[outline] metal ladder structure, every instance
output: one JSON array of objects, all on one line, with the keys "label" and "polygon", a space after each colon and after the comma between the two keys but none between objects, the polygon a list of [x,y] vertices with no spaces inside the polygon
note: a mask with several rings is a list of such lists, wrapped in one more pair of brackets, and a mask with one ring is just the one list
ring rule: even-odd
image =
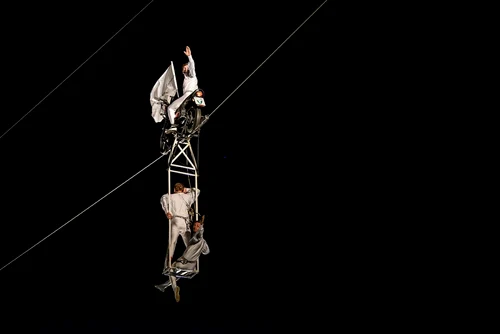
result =
[{"label": "metal ladder structure", "polygon": [[[183,137],[176,135],[174,141],[170,150],[164,154],[168,154],[168,165],[167,169],[168,175],[168,181],[169,197],[170,197],[172,186],[172,173],[177,174],[185,175],[188,177],[194,177],[194,188],[198,189],[198,178],[199,174],[198,163],[191,144],[191,136]],[[199,271],[199,259],[197,259],[196,265],[194,270],[182,269],[176,268],[171,266],[171,257],[168,253],[171,245],[172,226],[171,219],[169,219],[169,241],[163,274],[168,276],[173,275],[177,278],[193,278]],[[198,199],[196,199],[194,203],[194,207],[195,221],[198,221],[199,216],[198,203]]]}]

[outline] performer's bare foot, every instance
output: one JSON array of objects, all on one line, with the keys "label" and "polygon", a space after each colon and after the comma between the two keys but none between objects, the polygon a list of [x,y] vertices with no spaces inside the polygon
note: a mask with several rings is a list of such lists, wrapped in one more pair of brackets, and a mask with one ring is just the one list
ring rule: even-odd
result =
[{"label": "performer's bare foot", "polygon": [[179,302],[180,300],[180,288],[181,287],[177,286],[175,292],[175,296],[176,302]]}]

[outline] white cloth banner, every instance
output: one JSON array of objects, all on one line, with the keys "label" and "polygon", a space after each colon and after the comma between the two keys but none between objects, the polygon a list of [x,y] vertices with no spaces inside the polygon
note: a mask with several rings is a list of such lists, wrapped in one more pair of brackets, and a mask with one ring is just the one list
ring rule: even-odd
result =
[{"label": "white cloth banner", "polygon": [[174,68],[173,67],[173,61],[167,69],[157,81],[154,86],[150,94],[150,101],[152,108],[152,116],[157,123],[162,121],[165,117],[165,111],[162,111],[162,100],[166,100],[169,104],[177,93],[178,97],[178,91]]}]

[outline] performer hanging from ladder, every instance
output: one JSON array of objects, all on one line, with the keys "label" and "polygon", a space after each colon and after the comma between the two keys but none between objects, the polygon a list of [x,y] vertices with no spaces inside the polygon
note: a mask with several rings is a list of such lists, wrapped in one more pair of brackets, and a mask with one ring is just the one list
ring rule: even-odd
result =
[{"label": "performer hanging from ladder", "polygon": [[[204,216],[202,216],[201,222],[196,221],[193,225],[193,229],[194,233],[190,239],[188,244],[182,256],[177,259],[172,265],[176,272],[180,272],[180,270],[189,270],[194,271],[196,269],[199,258],[201,254],[206,255],[210,253],[210,251],[207,243],[203,236],[204,230]],[[165,283],[154,286],[162,292],[171,285],[175,294],[175,298],[178,303],[180,300],[180,288],[177,284],[177,279],[176,275],[169,275],[169,279]]]},{"label": "performer hanging from ladder", "polygon": [[[198,258],[201,253],[208,254],[209,250],[203,239],[203,229],[201,229],[204,219],[200,223],[197,218],[199,213],[196,211],[196,221],[193,225],[194,235],[191,235],[191,223],[195,214],[192,207],[197,201],[200,191],[198,188],[188,188],[179,182],[174,185],[174,194],[166,193],[161,198],[161,204],[164,212],[169,220],[169,244],[164,265],[163,275],[169,275],[169,279],[165,284],[155,286],[162,291],[168,286],[172,285],[177,303],[180,299],[179,290],[181,289],[177,285],[177,279],[182,277],[191,278],[198,273]],[[184,244],[186,248],[182,256],[173,264],[172,259],[175,253],[178,237],[182,237]]]},{"label": "performer hanging from ladder", "polygon": [[170,261],[173,257],[177,242],[178,237],[181,236],[184,242],[185,247],[187,247],[191,236],[191,232],[190,228],[192,212],[192,206],[197,199],[200,193],[200,190],[195,188],[187,188],[181,183],[176,183],[174,186],[174,194],[164,194],[161,198],[161,204],[164,211],[171,224],[170,239],[168,252]]}]

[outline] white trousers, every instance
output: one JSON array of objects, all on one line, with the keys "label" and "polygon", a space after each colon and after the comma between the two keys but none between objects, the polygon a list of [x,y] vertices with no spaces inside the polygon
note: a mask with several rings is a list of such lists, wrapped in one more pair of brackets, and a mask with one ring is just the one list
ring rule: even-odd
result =
[{"label": "white trousers", "polygon": [[187,247],[191,236],[191,232],[187,224],[189,221],[183,218],[179,217],[173,217],[171,221],[170,241],[169,256],[171,258],[173,257],[179,235],[182,237],[185,247]]},{"label": "white trousers", "polygon": [[189,91],[187,92],[186,92],[181,96],[170,104],[167,108],[170,124],[174,124],[175,122],[175,115],[176,111],[184,101],[192,92],[193,91]]}]

